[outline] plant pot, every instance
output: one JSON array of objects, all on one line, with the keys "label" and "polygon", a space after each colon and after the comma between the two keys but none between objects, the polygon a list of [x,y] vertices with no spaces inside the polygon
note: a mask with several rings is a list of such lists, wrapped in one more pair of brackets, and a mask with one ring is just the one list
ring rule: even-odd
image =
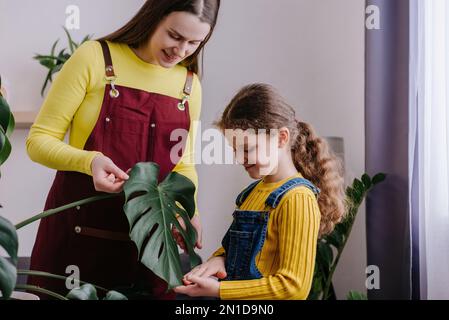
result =
[{"label": "plant pot", "polygon": [[[10,299],[11,300],[40,300],[40,298],[36,295],[25,292],[14,291],[11,296]],[[2,296],[0,292],[0,297]]]}]

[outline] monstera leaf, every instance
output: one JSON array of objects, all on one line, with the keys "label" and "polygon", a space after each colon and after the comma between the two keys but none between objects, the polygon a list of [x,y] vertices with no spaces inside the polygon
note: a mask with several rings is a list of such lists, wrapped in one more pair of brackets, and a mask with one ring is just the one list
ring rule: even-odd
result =
[{"label": "monstera leaf", "polygon": [[[172,226],[176,227],[180,232],[185,242],[190,259],[191,267],[198,265],[201,261],[194,251],[194,246],[197,236],[195,230],[190,222],[195,210],[194,194],[195,186],[188,178],[175,172],[170,173],[162,183],[158,184],[159,166],[154,163],[138,163],[130,173],[130,178],[124,187],[126,201],[124,209],[131,228],[131,238],[136,244],[143,264],[168,283],[169,289],[181,285],[182,272],[179,251],[171,232]],[[186,230],[181,227],[177,217],[183,218]]]},{"label": "monstera leaf", "polygon": [[[100,300],[98,296],[96,288],[91,284],[85,284],[80,287],[73,289],[68,293],[66,297],[71,300]],[[128,300],[126,296],[116,291],[108,291],[106,295],[102,300]]]},{"label": "monstera leaf", "polygon": [[2,97],[0,92],[0,166],[4,163],[9,156],[11,152],[11,145],[9,139],[8,139],[13,131],[15,126],[15,123],[13,115],[10,110],[9,106],[5,99]]},{"label": "monstera leaf", "polygon": [[7,220],[0,216],[0,249],[4,249],[10,257],[10,259],[0,256],[0,290],[3,298],[8,299],[10,296],[16,284],[17,276],[17,272],[16,268],[17,264],[18,244],[18,238],[15,227]]}]

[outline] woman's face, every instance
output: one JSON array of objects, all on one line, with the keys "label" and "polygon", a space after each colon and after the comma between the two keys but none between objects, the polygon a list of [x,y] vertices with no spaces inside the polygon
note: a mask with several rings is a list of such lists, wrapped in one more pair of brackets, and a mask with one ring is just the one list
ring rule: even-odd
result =
[{"label": "woman's face", "polygon": [[201,22],[199,18],[191,13],[183,12],[173,12],[166,17],[159,25],[155,31],[149,42],[148,47],[151,63],[167,68],[171,68],[193,54],[198,48],[210,32],[211,26],[207,23]]}]

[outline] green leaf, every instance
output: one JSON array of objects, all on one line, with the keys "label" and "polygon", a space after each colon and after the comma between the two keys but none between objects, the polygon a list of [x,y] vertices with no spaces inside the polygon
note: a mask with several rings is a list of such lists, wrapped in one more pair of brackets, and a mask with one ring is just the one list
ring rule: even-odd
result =
[{"label": "green leaf", "polygon": [[33,58],[38,61],[41,62],[41,60],[51,60],[54,62],[58,63],[62,63],[66,62],[66,60],[64,56],[64,52],[61,52],[63,53],[59,56],[51,55],[37,55]]},{"label": "green leaf", "polygon": [[352,199],[355,204],[358,204],[362,202],[363,197],[365,190],[365,188],[363,184],[360,180],[356,179],[354,179],[352,187],[353,192],[352,194],[353,198]]},{"label": "green leaf", "polygon": [[365,185],[364,186],[363,182],[358,179],[354,179],[353,186],[354,190],[362,195],[366,192]]},{"label": "green leaf", "polygon": [[4,257],[0,257],[0,290],[4,298],[9,298],[11,294],[15,287],[17,278],[17,272],[16,267],[18,259],[17,255],[18,253],[18,238],[16,230],[14,226],[11,222],[4,218],[0,216],[0,248],[3,248],[10,257],[10,260]]},{"label": "green leaf", "polygon": [[332,249],[329,244],[326,243],[322,241],[320,241],[318,245],[318,250],[317,255],[319,258],[322,267],[325,270],[326,274],[328,273],[332,264],[333,260],[333,253]]},{"label": "green leaf", "polygon": [[102,300],[128,300],[128,298],[124,295],[116,291],[108,291],[104,299]]},{"label": "green leaf", "polygon": [[74,46],[75,44],[68,30],[64,27],[63,28],[67,36],[70,50],[71,54],[73,54],[75,50],[75,46]]},{"label": "green leaf", "polygon": [[9,299],[16,285],[17,277],[16,267],[9,260],[4,257],[0,257],[0,291],[3,299]]},{"label": "green leaf", "polygon": [[362,181],[365,187],[365,190],[369,190],[367,189],[371,188],[372,184],[371,177],[370,179],[369,175],[365,174],[362,177]]},{"label": "green leaf", "polygon": [[366,294],[355,291],[350,291],[347,296],[347,300],[368,300]]},{"label": "green leaf", "polygon": [[14,265],[17,265],[18,257],[18,236],[15,228],[13,224],[2,216],[0,216],[0,247],[4,248],[4,249],[10,257]]},{"label": "green leaf", "polygon": [[57,45],[59,41],[59,40],[60,39],[56,40],[51,49],[51,56],[54,56],[55,50]]},{"label": "green leaf", "polygon": [[6,100],[1,96],[0,97],[0,126],[6,134],[7,137],[10,137],[15,127],[15,122],[14,117]]},{"label": "green leaf", "polygon": [[2,127],[0,127],[0,166],[7,160],[11,152],[11,150],[12,148],[9,140],[4,132]]},{"label": "green leaf", "polygon": [[73,289],[68,293],[66,297],[72,300],[99,300],[96,289],[93,285],[89,284],[85,284],[81,286],[81,287]]},{"label": "green leaf", "polygon": [[339,224],[334,228],[334,229],[332,233],[325,237],[325,239],[328,243],[332,245],[337,249],[339,249],[341,246],[343,242],[343,238],[342,235],[337,227]]},{"label": "green leaf", "polygon": [[386,174],[382,173],[379,173],[375,175],[372,180],[373,184],[375,185],[379,183],[384,181],[386,178]]},{"label": "green leaf", "polygon": [[80,44],[80,45],[86,42],[87,41],[91,40],[92,36],[93,35],[86,35],[82,40]]},{"label": "green leaf", "polygon": [[[130,172],[130,179],[125,183],[124,188],[126,200],[124,207],[125,212],[131,227],[131,238],[136,244],[143,264],[168,283],[169,289],[181,285],[182,274],[180,257],[177,245],[171,233],[172,224],[178,229],[185,242],[190,259],[191,267],[198,265],[201,260],[193,250],[197,235],[190,221],[195,211],[195,205],[194,198],[195,186],[188,178],[175,172],[170,173],[163,182],[158,185],[159,166],[154,163],[138,163]],[[181,227],[177,219],[178,213],[186,226],[186,231]],[[149,240],[150,232],[153,232]]]}]

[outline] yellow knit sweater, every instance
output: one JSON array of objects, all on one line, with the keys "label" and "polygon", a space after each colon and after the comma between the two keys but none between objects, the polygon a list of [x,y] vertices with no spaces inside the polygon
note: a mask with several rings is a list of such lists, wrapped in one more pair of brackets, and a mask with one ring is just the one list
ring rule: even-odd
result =
[{"label": "yellow knit sweater", "polygon": [[[220,281],[220,299],[306,299],[310,291],[313,278],[318,234],[320,223],[320,213],[316,197],[310,189],[304,186],[299,186],[287,192],[276,209],[272,209],[268,223],[267,235],[262,249],[256,257],[256,266],[264,277],[256,280]],[[297,175],[275,183],[260,182],[240,207],[241,210],[265,210],[265,202],[270,193],[274,191],[289,179],[303,176]],[[226,255],[224,249],[220,248],[215,252],[214,256]]]},{"label": "yellow knit sweater", "polygon": [[[105,65],[101,45],[96,41],[88,41],[78,48],[72,56],[65,64],[55,79],[50,90],[32,127],[26,142],[28,155],[34,161],[51,168],[63,171],[75,171],[91,175],[91,163],[93,159],[99,152],[83,151],[84,146],[96,123],[100,113],[106,84],[105,75]],[[161,94],[173,97],[182,100],[187,71],[185,67],[178,66],[168,69],[145,62],[135,55],[128,45],[108,42],[110,49],[115,72],[117,76],[116,84],[128,87]],[[193,148],[201,107],[201,84],[195,75],[189,105],[190,117],[192,122],[183,157],[173,170],[188,177],[197,187],[198,179],[194,164]],[[63,140],[70,128],[70,133],[68,145]]]}]

